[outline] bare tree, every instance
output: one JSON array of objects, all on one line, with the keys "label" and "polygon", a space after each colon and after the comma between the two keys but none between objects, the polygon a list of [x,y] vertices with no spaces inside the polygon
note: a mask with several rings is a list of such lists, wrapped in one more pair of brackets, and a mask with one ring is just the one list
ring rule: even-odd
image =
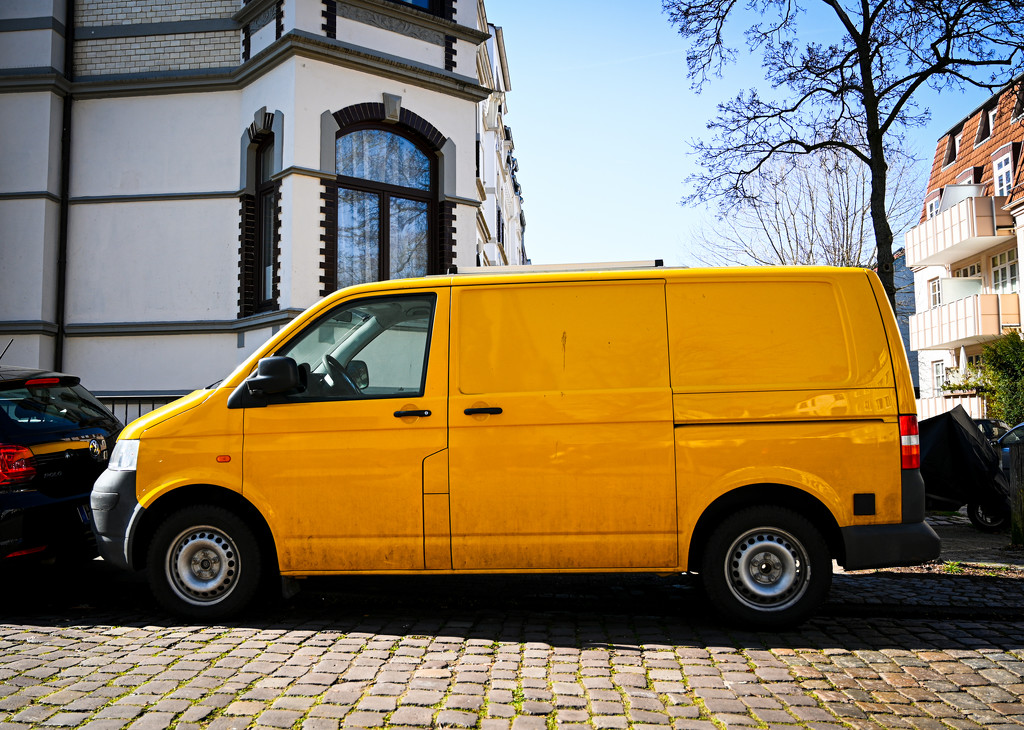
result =
[{"label": "bare tree", "polygon": [[[864,162],[870,173],[869,203],[875,240],[877,267],[890,301],[894,305],[892,233],[886,210],[888,159],[901,145],[906,129],[926,123],[929,114],[914,102],[923,86],[941,90],[969,85],[994,90],[1008,84],[1024,65],[1024,15],[1020,0],[745,0],[663,0],[663,7],[690,45],[687,54],[688,72],[698,92],[710,78],[720,76],[725,64],[735,59],[737,50],[726,41],[729,22],[751,23],[744,33],[747,49],[761,57],[767,82],[784,97],[778,100],[764,99],[756,90],[746,91],[718,106],[718,115],[708,125],[713,137],[694,144],[705,171],[691,178],[697,190],[689,199],[703,202],[716,199],[741,200],[755,195],[754,177],[769,161],[825,150],[841,151]],[[826,42],[800,42],[799,27],[810,9],[816,11],[814,36],[832,35]],[[833,22],[823,30],[821,16]]]},{"label": "bare tree", "polygon": [[[836,150],[824,150],[790,159],[774,159],[761,166],[747,181],[749,196],[736,200],[720,200],[714,225],[704,225],[693,233],[690,252],[696,260],[705,265],[815,265],[875,267],[876,248],[870,210],[870,170],[860,159]],[[886,218],[897,233],[908,229],[919,220],[924,185],[919,163],[912,156],[898,154],[892,157],[888,174]]]}]

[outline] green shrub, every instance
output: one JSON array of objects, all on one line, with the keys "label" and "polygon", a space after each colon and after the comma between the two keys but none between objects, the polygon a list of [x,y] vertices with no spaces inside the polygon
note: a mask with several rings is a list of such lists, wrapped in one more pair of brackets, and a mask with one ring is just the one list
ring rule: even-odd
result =
[{"label": "green shrub", "polygon": [[989,385],[986,395],[988,413],[990,418],[998,418],[1012,425],[1024,422],[1024,340],[1019,333],[1010,333],[986,345],[983,350],[983,369]]}]

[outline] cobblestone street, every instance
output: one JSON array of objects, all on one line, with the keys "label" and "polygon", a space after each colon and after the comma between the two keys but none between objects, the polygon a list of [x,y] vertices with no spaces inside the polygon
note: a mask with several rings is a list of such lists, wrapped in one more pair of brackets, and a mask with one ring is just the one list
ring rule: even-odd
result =
[{"label": "cobblestone street", "polygon": [[214,728],[475,727],[490,730],[585,726],[597,728],[851,727],[952,728],[1020,726],[1024,721],[1024,581],[1010,578],[886,573],[836,574],[831,600],[820,615],[795,632],[749,633],[716,622],[695,588],[677,579],[644,576],[380,577],[310,580],[295,598],[237,622],[211,627],[179,625],[155,609],[143,582],[96,561],[81,572],[42,582],[16,599],[0,624],[0,728],[83,727],[102,729]]}]

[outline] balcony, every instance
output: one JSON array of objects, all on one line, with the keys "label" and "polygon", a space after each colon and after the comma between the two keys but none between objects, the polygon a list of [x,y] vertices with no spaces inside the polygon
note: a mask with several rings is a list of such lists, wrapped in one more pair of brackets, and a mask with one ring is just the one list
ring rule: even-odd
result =
[{"label": "balcony", "polygon": [[996,197],[967,197],[907,232],[906,237],[907,264],[911,266],[949,265],[979,254],[994,246],[1014,240],[1012,216],[1002,209],[1008,199],[1004,196]]},{"label": "balcony", "polygon": [[910,349],[914,351],[927,350],[949,350],[993,340],[1001,336],[1007,327],[1020,327],[1020,299],[1017,293],[1007,294],[976,294],[910,316]]}]

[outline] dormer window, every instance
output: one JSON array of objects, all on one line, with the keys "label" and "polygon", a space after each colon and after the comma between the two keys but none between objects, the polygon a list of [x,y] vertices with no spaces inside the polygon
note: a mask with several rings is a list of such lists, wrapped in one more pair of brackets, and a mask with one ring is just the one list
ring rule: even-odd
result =
[{"label": "dormer window", "polygon": [[983,110],[980,116],[978,132],[975,142],[976,146],[980,144],[991,137],[995,128],[995,122],[997,111],[996,107],[991,109]]},{"label": "dormer window", "polygon": [[948,165],[956,161],[960,150],[962,139],[962,124],[961,127],[951,132],[947,139],[947,147],[944,161],[944,165]]}]

